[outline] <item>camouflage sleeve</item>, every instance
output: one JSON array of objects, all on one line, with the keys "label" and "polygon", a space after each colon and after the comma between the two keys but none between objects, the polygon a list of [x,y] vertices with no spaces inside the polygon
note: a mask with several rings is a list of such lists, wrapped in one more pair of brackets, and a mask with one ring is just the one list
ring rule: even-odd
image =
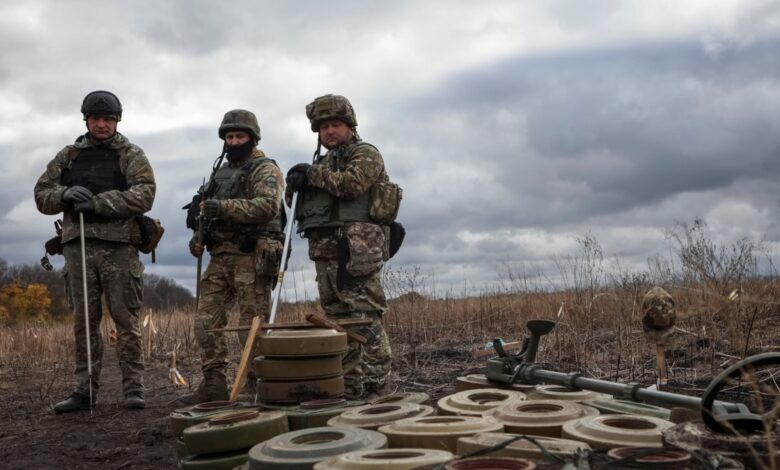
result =
[{"label": "camouflage sleeve", "polygon": [[325,165],[314,165],[307,172],[308,184],[323,189],[337,197],[345,199],[355,199],[369,189],[380,177],[384,169],[384,163],[380,152],[371,145],[361,145],[356,147],[349,159],[343,171],[334,171]]},{"label": "camouflage sleeve", "polygon": [[125,171],[128,187],[126,191],[113,190],[107,191],[94,196],[95,204],[95,213],[99,215],[116,218],[125,218],[146,213],[152,208],[156,190],[155,180],[153,170],[142,149],[132,144],[127,152],[127,166]]},{"label": "camouflage sleeve", "polygon": [[219,213],[221,217],[234,222],[264,224],[269,222],[278,214],[284,190],[281,170],[274,164],[260,164],[253,172],[248,181],[253,197],[249,199],[230,199],[221,202]]},{"label": "camouflage sleeve", "polygon": [[48,164],[46,170],[39,178],[34,188],[34,196],[37,207],[40,212],[47,215],[54,215],[63,212],[66,208],[66,204],[61,201],[62,195],[66,188],[61,182],[61,176],[62,172],[67,166],[69,161],[68,154],[69,147],[65,147]]}]

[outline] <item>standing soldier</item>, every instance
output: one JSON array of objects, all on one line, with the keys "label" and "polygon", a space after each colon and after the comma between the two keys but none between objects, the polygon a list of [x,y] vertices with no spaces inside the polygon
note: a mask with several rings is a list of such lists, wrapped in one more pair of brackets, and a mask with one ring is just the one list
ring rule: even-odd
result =
[{"label": "standing soldier", "polygon": [[[208,401],[227,400],[229,397],[225,372],[227,364],[227,345],[224,333],[206,331],[226,327],[228,309],[234,301],[238,303],[241,324],[247,325],[259,314],[266,320],[270,312],[271,291],[278,271],[283,245],[283,175],[275,162],[256,147],[260,138],[260,129],[255,115],[249,111],[238,109],[226,112],[218,131],[219,137],[224,140],[223,153],[228,162],[220,166],[220,158],[208,183],[195,198],[201,211],[199,222],[205,224],[204,240],[199,242],[196,230],[190,243],[190,253],[196,257],[202,256],[205,247],[210,252],[210,262],[201,280],[200,297],[195,322],[195,335],[201,349],[203,380],[194,394],[182,398],[180,402],[193,404]],[[254,387],[255,377],[249,371],[247,386]],[[238,335],[243,345],[246,341],[248,334],[244,332]],[[190,217],[189,227],[197,229],[192,222]]]},{"label": "standing soldier", "polygon": [[[344,371],[346,396],[350,399],[367,398],[382,394],[387,384],[391,368],[391,354],[389,342],[381,321],[387,305],[381,281],[381,268],[388,255],[386,245],[386,227],[376,214],[378,188],[389,183],[382,156],[376,147],[361,140],[356,131],[357,122],[353,108],[345,97],[331,94],[317,98],[305,108],[313,131],[318,133],[318,145],[313,165],[301,162],[290,169],[286,177],[288,201],[293,192],[300,192],[296,215],[298,229],[309,242],[309,256],[315,263],[320,303],[330,320],[351,319],[370,319],[372,324],[354,330],[369,340],[364,346],[352,341],[342,362]],[[324,155],[320,155],[320,145],[329,151]]]},{"label": "standing soldier", "polygon": [[[101,295],[105,296],[108,309],[118,331],[117,353],[123,380],[124,406],[130,409],[144,408],[142,375],[143,368],[139,319],[143,290],[142,273],[144,268],[139,259],[138,250],[131,242],[131,233],[135,218],[150,210],[153,204],[156,188],[153,171],[143,151],[115,129],[122,116],[121,102],[114,94],[106,91],[93,91],[84,98],[81,109],[88,131],[58,153],[38,180],[34,189],[35,201],[40,212],[49,215],[63,213],[62,241],[69,300],[75,311],[74,324],[75,348],[75,390],[69,398],[56,404],[53,409],[58,413],[88,409],[95,405],[101,368],[103,345],[99,327],[103,313]],[[82,254],[86,262],[86,278],[90,339],[86,334],[82,269]],[[81,253],[79,212],[84,218],[85,253]],[[92,373],[91,381],[88,372],[87,341],[90,340]]]}]

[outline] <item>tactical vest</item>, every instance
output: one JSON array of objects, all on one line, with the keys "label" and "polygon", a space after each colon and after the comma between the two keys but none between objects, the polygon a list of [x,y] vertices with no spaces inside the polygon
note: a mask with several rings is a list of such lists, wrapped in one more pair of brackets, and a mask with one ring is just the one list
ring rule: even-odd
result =
[{"label": "tactical vest", "polygon": [[[78,186],[83,186],[89,189],[95,195],[112,190],[124,191],[128,189],[127,180],[120,167],[120,156],[116,149],[90,147],[79,150],[78,154],[71,162],[70,166],[63,171],[61,177],[62,184],[67,187]],[[104,223],[114,219],[97,215],[93,213],[84,213],[86,223]],[[78,214],[74,212],[74,220],[78,220]]]},{"label": "tactical vest", "polygon": [[[230,241],[244,247],[254,249],[253,239],[256,244],[258,236],[266,236],[277,238],[283,236],[283,220],[284,208],[282,204],[278,213],[271,221],[264,225],[249,223],[242,223],[220,219],[216,219],[209,223],[206,228],[208,240],[215,243]],[[252,197],[247,181],[249,177],[259,165],[269,163],[279,167],[273,159],[265,158],[254,158],[239,167],[232,167],[228,164],[222,165],[213,175],[204,193],[204,199],[215,199],[219,200],[236,199],[248,199]]]},{"label": "tactical vest", "polygon": [[[296,218],[298,222],[298,232],[304,232],[309,229],[322,228],[332,228],[339,227],[348,222],[373,222],[369,215],[370,199],[370,189],[352,200],[341,199],[322,189],[308,186],[302,192],[301,200],[296,211]],[[344,166],[335,152],[328,152],[316,165],[332,164],[335,171],[344,171]],[[356,147],[360,145],[372,145],[361,142],[353,145]],[[326,158],[330,156],[330,161]]]}]

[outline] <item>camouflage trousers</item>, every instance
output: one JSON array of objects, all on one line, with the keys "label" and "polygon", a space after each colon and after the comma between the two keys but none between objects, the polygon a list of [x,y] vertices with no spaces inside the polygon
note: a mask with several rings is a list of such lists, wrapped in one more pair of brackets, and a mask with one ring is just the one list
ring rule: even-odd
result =
[{"label": "camouflage trousers", "polygon": [[371,325],[359,327],[355,327],[350,330],[364,337],[369,341],[365,344],[350,341],[347,352],[342,361],[345,384],[345,394],[348,399],[357,399],[383,388],[386,384],[391,372],[392,359],[389,340],[381,321],[382,313],[388,308],[381,282],[381,271],[368,276],[355,277],[349,276],[342,290],[338,291],[336,284],[337,261],[316,261],[315,265],[321,306],[330,320],[359,319],[372,319]]},{"label": "camouflage trousers", "polygon": [[[201,291],[197,314],[195,320],[195,335],[201,349],[202,370],[205,374],[217,374],[224,377],[228,352],[225,332],[209,332],[205,330],[224,328],[228,321],[228,313],[231,306],[237,302],[239,310],[239,325],[248,327],[256,315],[266,321],[270,311],[272,277],[256,275],[255,257],[251,254],[235,254],[225,253],[212,256],[208,266],[201,280]],[[243,347],[248,336],[248,332],[239,332],[239,338]],[[251,357],[255,356],[254,350]]]},{"label": "camouflage trousers", "polygon": [[[117,354],[123,381],[122,385],[125,395],[143,392],[142,376],[144,369],[142,355],[139,316],[143,298],[142,264],[139,259],[137,249],[129,244],[88,239],[86,243],[86,275],[92,373],[92,383],[93,395],[99,387],[99,379],[102,366],[103,342],[100,330],[103,308],[101,296],[105,298],[108,310],[117,330]],[[65,274],[70,303],[74,310],[75,364],[75,391],[84,395],[89,395],[90,381],[88,370],[81,249],[79,239],[64,246],[63,253],[66,261]]]}]

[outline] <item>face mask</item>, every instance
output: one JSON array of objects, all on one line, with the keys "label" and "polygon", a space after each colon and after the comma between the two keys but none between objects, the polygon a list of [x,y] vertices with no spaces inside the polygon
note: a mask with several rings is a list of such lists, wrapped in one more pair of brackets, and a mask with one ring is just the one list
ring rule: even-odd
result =
[{"label": "face mask", "polygon": [[226,156],[229,162],[236,162],[241,160],[247,157],[252,151],[256,143],[251,139],[243,144],[238,145],[234,146],[227,146],[226,152]]}]

